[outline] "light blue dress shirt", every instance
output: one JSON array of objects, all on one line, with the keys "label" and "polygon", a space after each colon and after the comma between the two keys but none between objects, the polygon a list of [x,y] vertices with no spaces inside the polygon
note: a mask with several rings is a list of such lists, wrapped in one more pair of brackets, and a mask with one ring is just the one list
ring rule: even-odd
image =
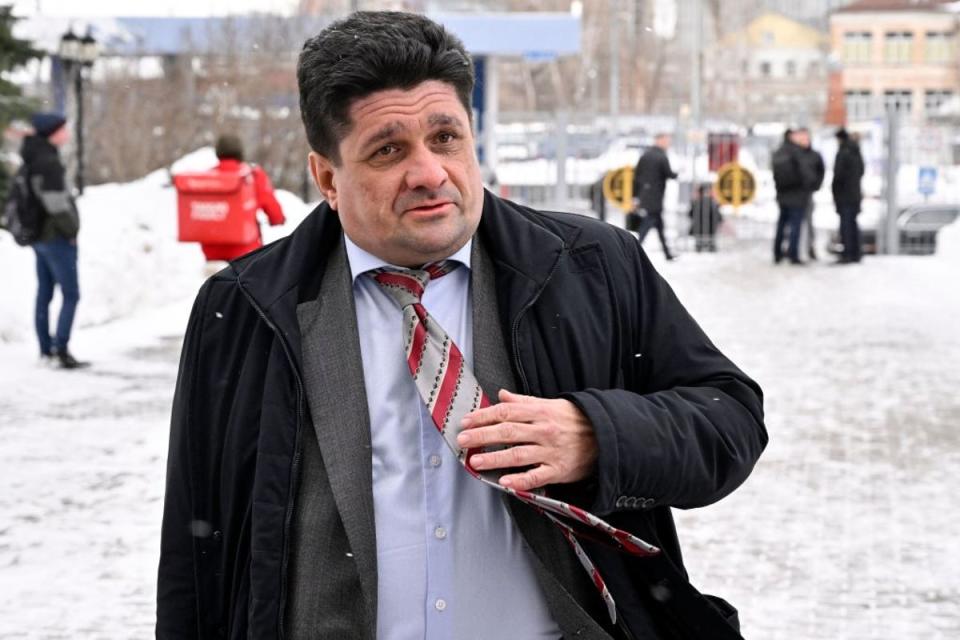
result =
[{"label": "light blue dress shirt", "polygon": [[[561,632],[551,616],[533,570],[531,553],[498,493],[466,474],[441,438],[417,392],[406,363],[402,335],[402,312],[392,298],[364,273],[389,264],[361,249],[346,237],[346,249],[351,271],[371,429],[373,490],[377,551],[378,583],[377,640],[488,640],[559,639]],[[470,367],[473,362],[472,306],[470,292],[470,242],[450,258],[464,265],[427,285],[422,301],[426,309],[457,343]]]}]

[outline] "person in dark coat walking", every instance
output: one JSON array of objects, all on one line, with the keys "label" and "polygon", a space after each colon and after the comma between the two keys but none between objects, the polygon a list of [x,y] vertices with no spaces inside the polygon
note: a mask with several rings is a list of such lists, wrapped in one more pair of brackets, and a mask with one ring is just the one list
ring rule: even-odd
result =
[{"label": "person in dark coat walking", "polygon": [[[31,245],[36,255],[36,269],[38,284],[35,312],[35,324],[42,362],[65,369],[81,368],[87,364],[76,359],[68,348],[80,295],[77,263],[78,259],[77,237],[80,225],[79,215],[66,176],[66,171],[59,155],[59,148],[69,140],[69,131],[64,117],[57,113],[41,112],[33,115],[31,121],[34,133],[24,139],[20,152],[26,169],[27,183],[35,200],[44,211],[44,222],[37,242]],[[54,335],[50,334],[49,306],[59,285],[62,303]]]},{"label": "person in dark coat walking", "polygon": [[691,203],[689,211],[690,223],[690,235],[694,236],[695,242],[695,248],[697,252],[707,251],[716,252],[716,234],[722,223],[722,216],[719,204],[712,194],[713,184],[705,183],[699,186],[697,196]]},{"label": "person in dark coat walking", "polygon": [[843,127],[836,132],[839,147],[835,158],[832,190],[836,210],[840,218],[840,233],[843,250],[838,262],[843,264],[860,262],[861,258],[861,241],[857,217],[861,209],[862,196],[861,181],[864,174],[864,164],[859,145]]},{"label": "person in dark coat walking", "polygon": [[[702,507],[726,496],[747,478],[767,442],[760,388],[713,345],[651,264],[633,234],[584,216],[536,211],[497,197],[482,188],[470,118],[474,68],[460,41],[423,15],[362,11],[334,23],[304,45],[298,64],[301,111],[311,148],[309,167],[324,200],[290,236],[237,259],[202,286],[187,328],[173,407],[158,579],[157,638],[412,638],[417,637],[738,638],[735,610],[692,589],[684,569],[670,508]],[[476,479],[516,491],[539,491],[571,504],[570,518],[586,509],[652,546],[627,553],[550,521],[544,514]],[[480,391],[497,404],[482,406]]]},{"label": "person in dark coat walking", "polygon": [[780,210],[776,228],[773,251],[775,264],[783,260],[783,246],[785,239],[788,244],[787,256],[792,264],[802,264],[799,257],[800,237],[802,227],[816,181],[816,175],[811,164],[804,160],[805,149],[799,144],[803,136],[796,131],[788,129],[784,134],[783,144],[774,152],[772,159],[773,176]]},{"label": "person in dark coat walking", "polygon": [[637,233],[641,245],[650,229],[656,228],[666,259],[671,261],[673,257],[670,251],[664,234],[663,203],[666,181],[679,177],[672,169],[666,152],[671,145],[671,137],[664,132],[655,137],[654,144],[643,153],[636,164],[633,181],[633,192],[638,204],[638,208],[641,219]]}]

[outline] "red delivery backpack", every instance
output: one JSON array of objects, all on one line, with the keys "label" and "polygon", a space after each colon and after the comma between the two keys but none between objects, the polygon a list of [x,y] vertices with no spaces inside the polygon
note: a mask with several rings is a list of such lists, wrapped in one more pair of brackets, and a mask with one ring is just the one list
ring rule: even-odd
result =
[{"label": "red delivery backpack", "polygon": [[183,242],[195,242],[211,244],[249,244],[258,238],[259,230],[256,215],[258,207],[254,179],[250,168],[236,173],[213,171],[182,173],[173,177],[177,193],[178,207],[178,241]]}]

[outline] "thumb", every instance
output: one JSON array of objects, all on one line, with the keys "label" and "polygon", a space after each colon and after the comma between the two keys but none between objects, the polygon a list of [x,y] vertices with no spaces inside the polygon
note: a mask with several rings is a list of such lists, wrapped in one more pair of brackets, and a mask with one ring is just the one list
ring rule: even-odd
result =
[{"label": "thumb", "polygon": [[511,402],[528,403],[538,401],[535,397],[512,392],[506,389],[501,389],[498,393],[498,399],[502,402]]}]

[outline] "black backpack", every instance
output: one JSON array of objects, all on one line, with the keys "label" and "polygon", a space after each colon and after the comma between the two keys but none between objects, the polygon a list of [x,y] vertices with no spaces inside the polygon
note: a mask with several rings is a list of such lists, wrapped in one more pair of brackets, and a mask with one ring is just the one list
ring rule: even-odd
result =
[{"label": "black backpack", "polygon": [[802,181],[793,155],[788,150],[781,148],[774,153],[772,161],[773,176],[776,190],[780,192],[791,189],[802,187]]},{"label": "black backpack", "polygon": [[12,234],[18,245],[27,246],[37,241],[40,236],[46,216],[46,212],[37,200],[29,186],[29,173],[26,165],[22,165],[10,182],[9,187],[3,209],[0,213],[0,227],[4,228]]}]

